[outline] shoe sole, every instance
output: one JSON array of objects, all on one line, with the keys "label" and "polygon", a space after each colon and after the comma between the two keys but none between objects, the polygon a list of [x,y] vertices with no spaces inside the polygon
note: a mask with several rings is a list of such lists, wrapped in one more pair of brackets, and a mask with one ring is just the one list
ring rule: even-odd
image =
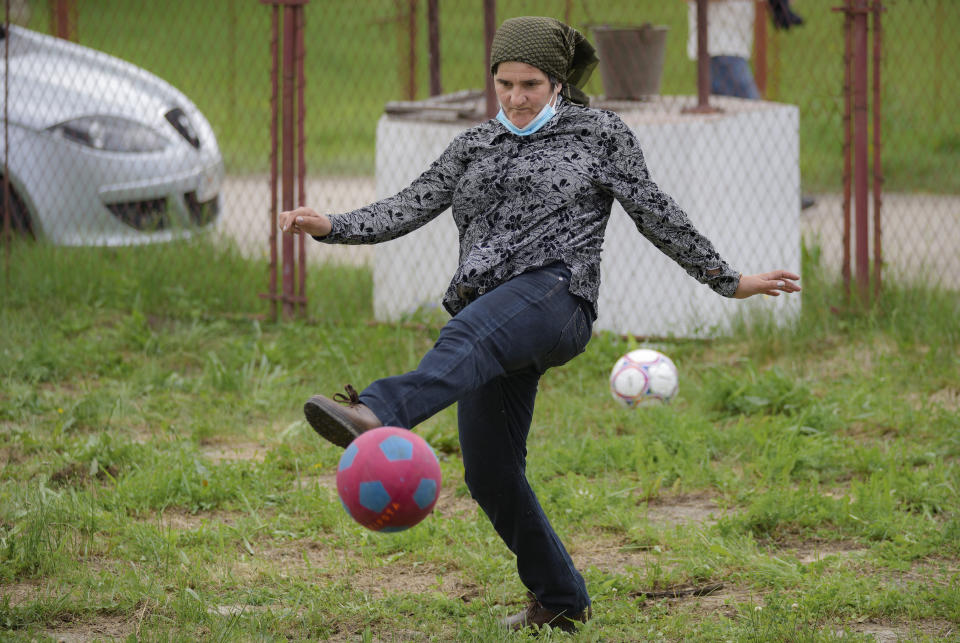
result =
[{"label": "shoe sole", "polygon": [[358,435],[347,421],[336,416],[339,410],[335,404],[324,398],[315,396],[309,399],[304,406],[304,413],[309,424],[319,436],[340,447],[346,448]]}]

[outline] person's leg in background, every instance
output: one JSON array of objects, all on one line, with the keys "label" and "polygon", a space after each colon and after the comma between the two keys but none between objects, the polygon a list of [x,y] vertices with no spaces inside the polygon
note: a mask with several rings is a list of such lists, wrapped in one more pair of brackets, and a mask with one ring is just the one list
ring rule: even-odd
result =
[{"label": "person's leg in background", "polygon": [[730,96],[756,100],[762,98],[757,87],[748,61],[738,56],[713,56],[710,61],[711,77],[711,92],[716,95]]}]

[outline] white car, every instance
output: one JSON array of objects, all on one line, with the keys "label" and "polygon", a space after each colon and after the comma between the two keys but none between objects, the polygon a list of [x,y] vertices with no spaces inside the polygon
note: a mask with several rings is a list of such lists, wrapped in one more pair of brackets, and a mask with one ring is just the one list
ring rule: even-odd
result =
[{"label": "white car", "polygon": [[[0,128],[0,161],[7,142],[11,218],[16,231],[61,245],[128,245],[186,238],[214,222],[219,212],[219,191],[223,176],[223,162],[213,130],[206,119],[186,96],[158,77],[130,63],[86,47],[11,25],[0,41],[0,85],[3,81],[3,47],[9,46],[7,105],[0,94],[0,118],[6,113],[6,128]],[[4,206],[0,189],[0,226]]]}]

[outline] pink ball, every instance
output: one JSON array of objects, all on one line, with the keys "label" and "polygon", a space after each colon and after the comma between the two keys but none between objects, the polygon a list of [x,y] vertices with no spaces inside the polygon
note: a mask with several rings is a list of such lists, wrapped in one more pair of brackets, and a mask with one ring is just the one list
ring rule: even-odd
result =
[{"label": "pink ball", "polygon": [[396,427],[381,427],[363,433],[348,446],[340,460],[337,473],[337,487],[342,504],[352,518],[361,525],[374,531],[393,532],[404,530],[417,524],[431,512],[437,500],[441,487],[441,472],[436,455],[424,439],[408,430]]}]

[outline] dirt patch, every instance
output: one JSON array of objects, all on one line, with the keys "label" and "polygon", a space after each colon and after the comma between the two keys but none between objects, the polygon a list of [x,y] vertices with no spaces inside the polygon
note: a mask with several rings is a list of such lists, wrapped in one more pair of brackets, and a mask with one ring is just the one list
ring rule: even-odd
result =
[{"label": "dirt patch", "polygon": [[960,389],[951,387],[947,387],[930,394],[924,394],[913,392],[907,394],[906,399],[910,402],[913,409],[920,411],[933,407],[938,407],[949,412],[955,412],[960,410]]},{"label": "dirt patch", "polygon": [[233,605],[220,605],[208,608],[207,612],[214,615],[225,616],[232,616],[262,613],[266,612],[269,613],[282,609],[275,605],[257,605],[235,604]]},{"label": "dirt patch", "polygon": [[21,582],[16,583],[0,585],[0,598],[9,599],[11,605],[14,606],[34,601],[43,593],[43,586],[38,582]]},{"label": "dirt patch", "polygon": [[660,497],[650,500],[647,506],[647,517],[650,522],[673,525],[686,525],[695,524],[712,525],[718,521],[721,508],[712,497],[705,495],[679,495]]},{"label": "dirt patch", "polygon": [[302,476],[295,481],[294,484],[298,490],[308,490],[318,488],[330,490],[336,495],[337,491],[336,474],[320,474],[316,475]]},{"label": "dirt patch", "polygon": [[43,633],[60,643],[85,643],[94,641],[113,640],[122,640],[126,639],[135,633],[135,623],[128,618],[116,616],[100,616],[92,623],[72,624],[68,627],[47,630]]},{"label": "dirt patch", "polygon": [[119,474],[119,468],[112,465],[105,468],[98,466],[92,468],[90,464],[86,463],[73,462],[54,472],[50,477],[50,482],[55,485],[60,486],[81,486],[87,482],[93,480],[103,480],[108,478],[116,478]]},{"label": "dirt patch", "polygon": [[786,553],[791,555],[803,564],[810,564],[818,562],[830,557],[846,558],[862,558],[869,550],[859,543],[840,540],[819,540],[812,538],[795,539],[789,538],[776,541],[775,546],[779,554]]},{"label": "dirt patch", "polygon": [[644,568],[653,560],[655,555],[648,549],[638,548],[621,537],[600,534],[584,540],[578,540],[573,542],[570,547],[570,553],[577,566],[584,569],[594,567],[607,573],[622,575],[626,575],[635,570]]},{"label": "dirt patch", "polygon": [[870,557],[870,549],[859,542],[840,540],[827,540],[797,536],[768,542],[771,552],[778,557],[792,557],[802,564],[811,564],[834,558],[867,576],[875,579],[878,584],[893,586],[906,589],[912,585],[932,586],[940,585],[946,588],[960,572],[958,561],[953,559],[929,558],[913,561],[907,569],[894,569],[875,562]]},{"label": "dirt patch", "polygon": [[805,380],[821,380],[826,373],[831,379],[852,375],[872,373],[881,361],[898,352],[898,346],[889,338],[881,337],[869,342],[856,342],[852,344],[847,340],[836,338],[825,339],[824,343],[828,348],[809,355],[803,362],[803,370],[802,375]]},{"label": "dirt patch", "polygon": [[225,444],[214,444],[204,445],[200,450],[201,455],[215,464],[227,461],[246,461],[263,462],[268,448],[261,443],[249,443]]},{"label": "dirt patch", "polygon": [[873,636],[877,643],[897,643],[904,641],[914,640],[918,634],[936,640],[946,640],[956,633],[956,627],[946,621],[923,621],[908,623],[898,623],[890,624],[867,621],[863,623],[855,623],[848,625],[849,629],[859,633]]},{"label": "dirt patch", "polygon": [[944,388],[931,395],[929,399],[930,403],[934,405],[939,406],[948,411],[956,411],[960,410],[960,389],[956,388]]},{"label": "dirt patch", "polygon": [[[408,621],[412,626],[407,628],[398,628],[394,626],[380,626],[381,632],[374,630],[370,636],[371,643],[390,643],[420,641],[451,641],[458,640],[458,632],[462,636],[462,632],[458,629],[447,627],[440,628],[439,631],[432,629],[428,631],[418,626],[418,622],[415,616],[410,616]],[[339,632],[323,639],[327,643],[353,643],[364,639],[367,627],[362,621],[348,626],[343,626]]]},{"label": "dirt patch", "polygon": [[725,584],[722,588],[704,596],[686,596],[678,598],[671,598],[657,599],[668,605],[682,607],[693,615],[701,617],[709,615],[714,616],[718,614],[728,618],[735,618],[740,613],[737,606],[745,604],[762,605],[764,600],[762,595],[753,590]]},{"label": "dirt patch", "polygon": [[392,593],[409,593],[420,594],[436,592],[465,601],[471,601],[479,595],[479,587],[472,583],[464,583],[458,572],[442,568],[436,565],[428,563],[410,565],[397,562],[390,562],[381,567],[366,569],[350,574],[346,580],[352,589],[370,597],[379,598]]},{"label": "dirt patch", "polygon": [[883,580],[883,583],[904,589],[917,585],[931,588],[940,584],[946,591],[960,572],[957,560],[935,560],[928,559],[915,561],[905,570],[894,570],[872,566],[864,572]]},{"label": "dirt patch", "polygon": [[152,515],[144,518],[143,522],[154,524],[165,530],[189,531],[199,529],[206,525],[217,524],[223,524],[229,526],[235,525],[240,518],[246,515],[240,512],[214,511],[192,513],[179,508],[167,508],[161,513]]},{"label": "dirt patch", "polygon": [[281,569],[280,578],[301,577],[315,581],[319,578],[334,579],[347,585],[351,589],[373,598],[379,598],[392,593],[422,593],[437,592],[469,601],[479,596],[479,586],[464,582],[457,571],[444,568],[432,563],[408,563],[398,559],[384,561],[382,565],[371,567],[358,556],[342,549],[328,547],[320,541],[299,540],[280,547],[255,548],[255,556],[236,563],[232,570],[232,578],[254,578],[262,571]]},{"label": "dirt patch", "polygon": [[22,448],[18,445],[0,447],[0,469],[3,469],[10,465],[16,465],[26,461],[26,457],[23,452]]},{"label": "dirt patch", "polygon": [[[602,533],[598,533],[572,543],[570,552],[578,566],[586,568],[595,567],[609,573],[624,574],[647,567],[656,557],[655,546],[641,546],[621,536]],[[692,494],[655,498],[646,505],[646,517],[650,522],[660,526],[684,526],[709,525],[716,522],[723,510],[710,496],[699,494]]]},{"label": "dirt patch", "polygon": [[456,518],[461,519],[475,517],[480,510],[476,502],[470,496],[457,496],[454,489],[446,488],[442,488],[436,504],[434,508],[434,513],[445,518]]},{"label": "dirt patch", "polygon": [[360,559],[348,550],[328,547],[324,544],[313,540],[297,540],[281,546],[258,548],[256,552],[256,558],[278,565],[283,569],[289,572],[299,569],[315,571],[319,569],[331,570],[332,574],[336,575],[349,563]]},{"label": "dirt patch", "polygon": [[253,555],[244,550],[223,569],[223,573],[233,582],[244,584],[254,583],[263,576],[278,576],[282,579],[299,579],[314,582],[326,582],[340,579],[345,569],[355,565],[358,558],[349,551],[327,547],[322,543],[306,540],[297,540],[278,546],[271,546],[264,543],[255,542],[251,544]]}]

